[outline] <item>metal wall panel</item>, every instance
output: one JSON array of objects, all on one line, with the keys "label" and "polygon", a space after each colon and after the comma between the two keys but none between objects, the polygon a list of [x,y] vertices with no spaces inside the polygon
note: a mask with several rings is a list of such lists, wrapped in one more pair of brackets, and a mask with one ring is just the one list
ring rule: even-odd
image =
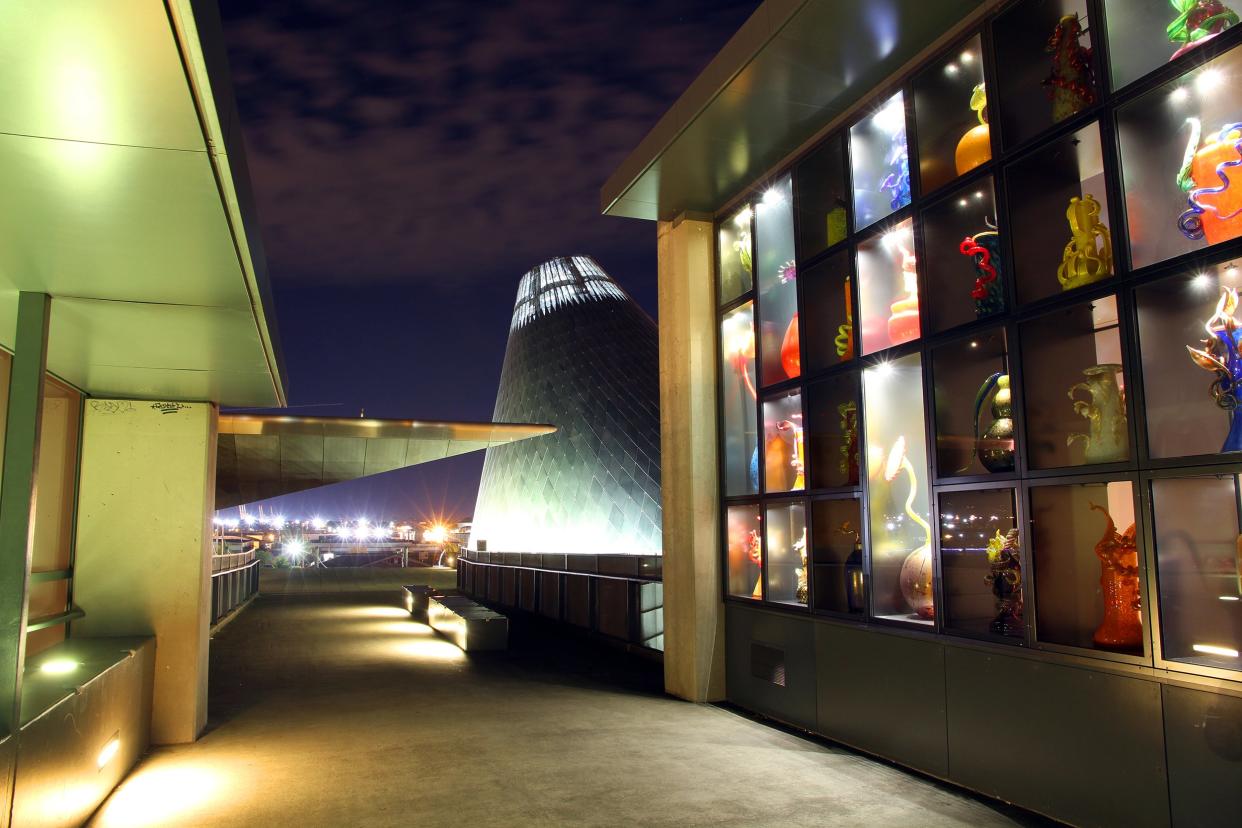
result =
[{"label": "metal wall panel", "polygon": [[1163,689],[1164,722],[1173,825],[1203,828],[1235,828],[1242,823],[1242,698],[1166,685]]},{"label": "metal wall panel", "polygon": [[596,629],[602,634],[624,640],[631,640],[631,583],[627,581],[608,579],[597,579],[595,584],[596,592]]},{"label": "metal wall panel", "polygon": [[[816,728],[816,676],[811,620],[755,610],[729,603],[726,607],[726,695],[730,701],[790,724],[810,730]],[[773,654],[761,649],[767,659],[775,659],[783,664],[784,686],[754,675],[754,643],[778,652]],[[770,676],[771,670],[760,671]]]},{"label": "metal wall panel", "polygon": [[815,622],[814,658],[817,675],[818,733],[944,778],[948,773],[948,751],[946,729],[944,646],[938,642]]},{"label": "metal wall panel", "polygon": [[949,646],[946,655],[950,778],[961,784],[1079,826],[1123,826],[1130,828],[1169,825],[1168,789],[1165,768],[1159,684],[1150,680]]},{"label": "metal wall panel", "polygon": [[501,570],[501,588],[500,603],[505,606],[516,606],[517,602],[516,591],[516,569],[506,567]]},{"label": "metal wall panel", "polygon": [[524,569],[519,572],[519,581],[518,592],[519,608],[528,612],[536,612],[538,608],[536,589],[537,577],[538,573],[530,569]]},{"label": "metal wall panel", "polygon": [[570,623],[583,628],[592,628],[592,617],[590,597],[591,584],[589,578],[585,576],[566,575],[565,580],[565,620]]},{"label": "metal wall panel", "polygon": [[540,572],[539,577],[540,582],[539,589],[539,614],[555,620],[561,620],[561,575],[549,572]]}]

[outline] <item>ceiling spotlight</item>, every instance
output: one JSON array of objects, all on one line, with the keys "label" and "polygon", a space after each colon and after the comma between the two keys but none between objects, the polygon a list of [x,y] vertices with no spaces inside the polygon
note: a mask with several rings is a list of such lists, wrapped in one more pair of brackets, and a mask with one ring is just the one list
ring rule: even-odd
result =
[{"label": "ceiling spotlight", "polygon": [[973,53],[967,51],[962,53],[959,58],[961,63],[969,65],[973,62],[974,58]]},{"label": "ceiling spotlight", "polygon": [[1219,69],[1209,68],[1201,72],[1195,79],[1195,86],[1197,91],[1201,94],[1209,93],[1215,90],[1223,84],[1224,80],[1224,75]]}]

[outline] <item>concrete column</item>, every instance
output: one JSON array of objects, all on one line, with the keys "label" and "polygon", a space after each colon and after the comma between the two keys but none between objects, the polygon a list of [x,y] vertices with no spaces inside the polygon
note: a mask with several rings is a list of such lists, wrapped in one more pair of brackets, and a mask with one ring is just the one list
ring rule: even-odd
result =
[{"label": "concrete column", "polygon": [[665,682],[667,692],[692,701],[710,701],[724,698],[724,618],[721,600],[715,339],[716,309],[713,273],[713,227],[711,221],[685,216],[658,224],[659,325],[663,531]]},{"label": "concrete column", "polygon": [[214,510],[215,462],[218,413],[213,404],[90,399],[84,409],[78,506],[74,587],[75,603],[85,611],[85,618],[73,623],[73,636],[155,635],[156,657],[151,733],[153,744],[193,742],[206,724],[210,603],[211,518]]},{"label": "concrete column", "polygon": [[16,736],[20,725],[21,683],[24,664],[27,617],[27,596],[34,535],[34,515],[48,329],[51,299],[45,294],[23,292],[19,294],[16,337],[9,387],[3,458],[3,476],[0,480],[0,741],[8,734],[14,735],[0,749],[0,767],[5,777],[0,782],[0,825],[8,825],[14,776]]}]

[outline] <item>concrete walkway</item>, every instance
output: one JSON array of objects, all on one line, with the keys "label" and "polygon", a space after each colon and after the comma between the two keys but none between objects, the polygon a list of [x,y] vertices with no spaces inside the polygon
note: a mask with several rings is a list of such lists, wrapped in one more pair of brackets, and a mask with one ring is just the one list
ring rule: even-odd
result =
[{"label": "concrete walkway", "polygon": [[[496,826],[1000,826],[1048,824],[857,755],[782,732],[718,707],[688,704],[661,695],[658,667],[561,636],[549,640],[547,627],[518,625],[510,653],[467,656],[403,613],[391,583],[444,578],[446,573],[413,570],[369,576],[264,573],[263,594],[213,640],[211,651],[211,718],[208,731],[196,744],[154,750],[103,806],[91,824],[98,826]],[[357,588],[369,578],[374,589]]]}]

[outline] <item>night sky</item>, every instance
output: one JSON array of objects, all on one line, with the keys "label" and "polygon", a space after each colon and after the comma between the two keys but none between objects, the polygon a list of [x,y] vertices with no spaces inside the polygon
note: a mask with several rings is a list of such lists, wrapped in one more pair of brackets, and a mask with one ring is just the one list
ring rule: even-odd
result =
[{"label": "night sky", "polygon": [[[349,2],[345,0],[221,0],[220,4],[287,366],[290,413],[452,420],[490,421],[518,279],[528,269],[552,256],[589,254],[656,317],[655,224],[599,215],[599,187],[759,3],[664,0],[660,2]],[[288,516],[467,517],[472,511],[484,453],[476,453],[263,503]]]}]

